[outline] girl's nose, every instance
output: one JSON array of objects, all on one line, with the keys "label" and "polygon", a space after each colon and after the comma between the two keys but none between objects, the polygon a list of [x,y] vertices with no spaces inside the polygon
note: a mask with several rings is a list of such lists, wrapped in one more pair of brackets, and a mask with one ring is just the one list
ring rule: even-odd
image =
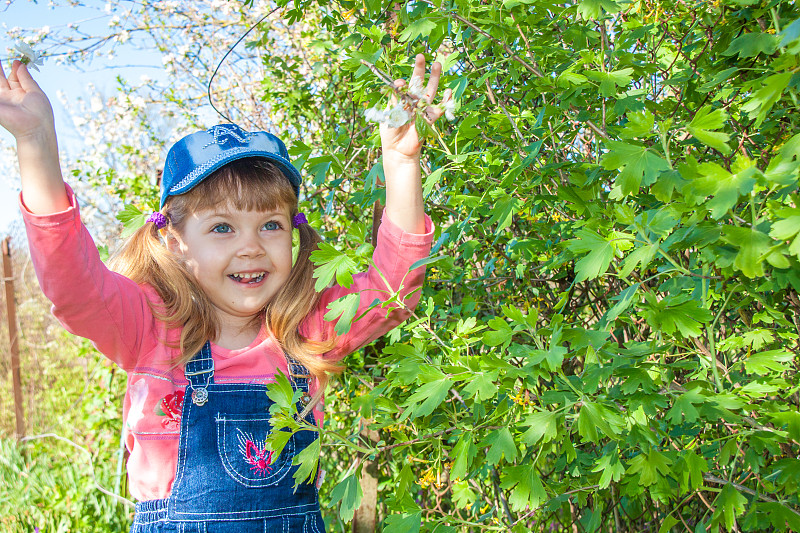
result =
[{"label": "girl's nose", "polygon": [[241,235],[240,245],[237,254],[241,257],[246,257],[250,258],[263,256],[266,252],[262,242],[259,237],[257,232],[246,232]]}]

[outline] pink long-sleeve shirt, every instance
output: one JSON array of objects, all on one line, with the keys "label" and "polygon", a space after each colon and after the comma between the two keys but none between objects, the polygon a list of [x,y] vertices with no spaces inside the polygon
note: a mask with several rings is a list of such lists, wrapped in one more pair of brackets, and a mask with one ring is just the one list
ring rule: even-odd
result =
[{"label": "pink long-sleeve shirt", "polygon": [[[80,220],[78,204],[72,190],[67,187],[71,207],[62,212],[46,215],[34,215],[20,202],[33,262],[41,288],[53,304],[53,314],[71,333],[90,339],[99,351],[127,372],[127,389],[123,404],[123,420],[130,457],[127,466],[131,494],[138,500],[166,498],[170,493],[177,466],[180,410],[179,399],[188,383],[181,368],[172,368],[171,362],[179,356],[178,350],[167,346],[180,338],[180,330],[168,328],[152,314],[151,306],[164,308],[157,292],[147,284],[140,285],[108,269],[101,260],[93,240]],[[403,284],[402,294],[410,294],[423,283],[424,266],[408,272],[410,265],[429,254],[433,234],[431,221],[426,217],[426,234],[408,234],[383,216],[373,257],[374,263],[395,290]],[[270,332],[263,328],[256,339],[246,348],[230,350],[211,344],[216,383],[272,383],[278,371],[288,374],[286,359]],[[377,298],[386,300],[385,284],[376,270],[371,267],[367,272],[357,275],[349,288],[334,286],[325,290],[319,304],[301,324],[301,332],[311,339],[330,338],[334,324],[323,320],[328,304],[343,295],[361,291],[358,316]],[[354,323],[350,331],[338,337],[334,349],[323,355],[327,358],[339,359],[383,335],[405,319],[408,313],[397,308],[387,318],[385,309],[376,308]],[[404,300],[412,308],[419,301],[419,290]],[[316,420],[321,424],[322,412],[315,411]]]}]

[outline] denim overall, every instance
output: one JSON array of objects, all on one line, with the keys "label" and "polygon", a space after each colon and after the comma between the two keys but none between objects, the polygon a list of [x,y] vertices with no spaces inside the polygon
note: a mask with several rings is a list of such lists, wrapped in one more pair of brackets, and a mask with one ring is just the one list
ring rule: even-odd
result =
[{"label": "denim overall", "polygon": [[[176,475],[169,498],[138,502],[131,533],[295,533],[323,533],[324,525],[320,512],[317,490],[313,483],[300,485],[295,491],[293,475],[297,468],[292,466],[293,457],[317,438],[318,434],[312,431],[301,431],[292,436],[277,459],[273,461],[271,452],[265,450],[265,438],[271,430],[269,408],[273,402],[266,396],[266,384],[214,384],[214,366],[209,343],[185,366],[185,375],[189,382],[182,406],[178,461]],[[302,411],[308,398],[309,372],[304,366],[289,360],[289,372],[293,389],[302,391],[303,396],[296,407]],[[313,423],[313,414],[308,414],[307,421]]]}]

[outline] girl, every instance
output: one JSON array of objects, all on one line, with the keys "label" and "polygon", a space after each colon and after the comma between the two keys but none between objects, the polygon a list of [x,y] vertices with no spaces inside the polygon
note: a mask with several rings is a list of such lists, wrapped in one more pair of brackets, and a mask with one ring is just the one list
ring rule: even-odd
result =
[{"label": "girl", "polygon": [[[265,443],[271,425],[266,387],[282,371],[302,397],[297,409],[312,422],[323,423],[320,402],[329,372],[337,371],[337,360],[389,331],[408,315],[404,310],[370,310],[347,334],[336,336],[331,324],[322,319],[330,302],[349,293],[360,293],[361,312],[377,298],[386,300],[385,276],[394,291],[401,287],[408,307],[416,304],[425,269],[408,272],[410,265],[428,255],[433,232],[430,220],[423,212],[419,161],[421,146],[413,121],[397,128],[381,127],[387,201],[374,255],[374,268],[356,277],[350,288],[335,286],[316,294],[309,257],[319,239],[297,207],[301,177],[291,164],[284,144],[270,133],[245,131],[234,125],[221,125],[184,137],[169,150],[162,179],[161,209],[121,249],[113,263],[117,273],[106,268],[80,219],[77,199],[62,179],[51,105],[24,65],[15,60],[8,78],[0,66],[0,122],[16,139],[22,186],[20,204],[40,285],[53,304],[53,312],[69,331],[92,340],[97,348],[129,374],[123,409],[131,493],[138,501],[132,532],[206,532],[323,531],[315,483],[293,487],[293,457],[317,438],[316,431],[295,433],[277,458]],[[434,62],[425,95],[429,103],[436,94],[442,66]],[[417,56],[413,76],[422,79],[426,70],[424,56]],[[299,252],[293,261],[292,232],[299,232]],[[426,119],[433,123],[443,112],[429,106]]]}]

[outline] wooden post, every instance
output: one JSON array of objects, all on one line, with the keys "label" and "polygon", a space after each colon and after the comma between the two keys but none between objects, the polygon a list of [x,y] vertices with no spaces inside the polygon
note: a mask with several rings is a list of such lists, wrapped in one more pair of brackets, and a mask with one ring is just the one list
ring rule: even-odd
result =
[{"label": "wooden post", "polygon": [[11,256],[10,237],[6,237],[2,243],[2,256],[5,294],[8,326],[11,366],[13,386],[16,424],[16,435],[19,440],[25,435],[25,427],[22,394],[18,337],[16,325],[16,309]]},{"label": "wooden post", "polygon": [[[362,475],[360,482],[363,496],[360,506],[355,512],[352,524],[354,533],[373,533],[377,531],[378,470],[378,460],[365,460],[363,464]],[[373,246],[377,244],[377,236],[383,212],[383,205],[376,201],[373,212],[372,241]],[[369,420],[364,420],[361,435],[374,442],[379,442],[379,435],[377,431],[368,429]],[[376,348],[380,351],[383,342],[378,341]]]}]

